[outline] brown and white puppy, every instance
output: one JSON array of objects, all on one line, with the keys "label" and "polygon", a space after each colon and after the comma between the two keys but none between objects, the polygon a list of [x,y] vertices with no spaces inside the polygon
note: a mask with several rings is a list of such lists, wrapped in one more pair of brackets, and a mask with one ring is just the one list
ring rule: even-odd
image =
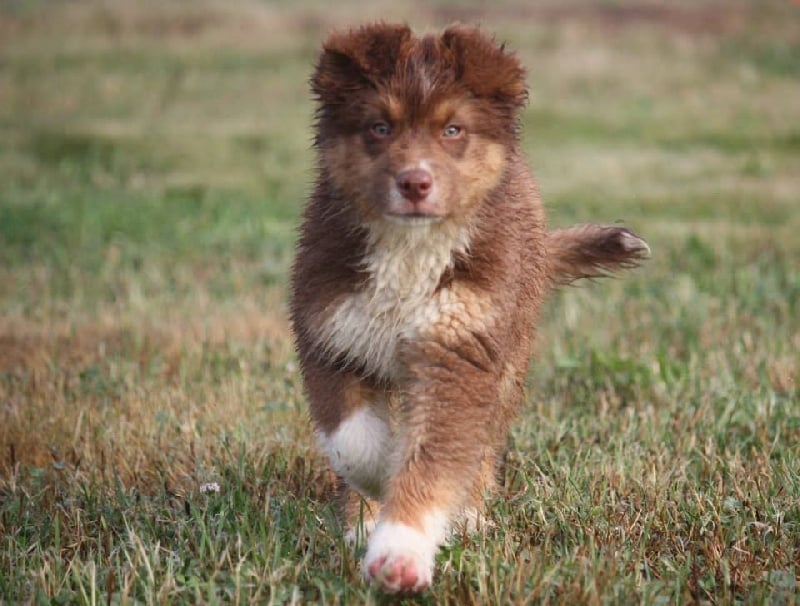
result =
[{"label": "brown and white puppy", "polygon": [[493,487],[497,455],[522,400],[535,322],[543,299],[552,286],[634,265],[649,252],[645,243],[624,228],[589,225],[548,232],[535,181],[519,150],[519,113],[528,97],[524,71],[516,57],[476,29],[455,25],[439,35],[414,36],[407,26],[377,24],[332,34],[325,43],[311,82],[318,104],[315,145],[318,156],[317,185],[306,206],[292,278],[291,316],[311,412],[320,443],[341,480],[348,527],[353,534],[359,510],[366,511],[367,525],[373,527],[363,565],[363,575],[389,592],[420,590],[431,584],[435,553],[456,520],[477,517],[485,491]]}]

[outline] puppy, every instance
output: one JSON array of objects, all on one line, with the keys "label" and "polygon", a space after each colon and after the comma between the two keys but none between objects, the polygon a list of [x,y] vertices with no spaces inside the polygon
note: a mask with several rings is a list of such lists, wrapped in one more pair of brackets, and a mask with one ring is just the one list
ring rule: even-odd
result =
[{"label": "puppy", "polygon": [[362,567],[364,577],[388,592],[419,592],[431,583],[436,552],[455,523],[477,521],[485,493],[494,486],[497,457],[522,398],[535,321],[546,294],[553,286],[635,265],[649,252],[646,243],[624,228],[589,225],[548,232],[535,181],[519,150],[519,115],[528,98],[524,72],[516,56],[476,29],[454,25],[438,35],[414,36],[407,26],[377,24],[332,34],[325,43],[310,83],[318,104],[315,132],[318,171],[315,188],[306,206],[292,277],[291,317],[313,422],[321,445],[341,483],[346,526],[353,537],[361,514],[370,535]]}]

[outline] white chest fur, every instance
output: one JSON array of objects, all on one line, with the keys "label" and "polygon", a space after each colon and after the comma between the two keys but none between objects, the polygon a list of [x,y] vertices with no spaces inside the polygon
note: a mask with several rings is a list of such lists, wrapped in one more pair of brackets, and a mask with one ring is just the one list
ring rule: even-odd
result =
[{"label": "white chest fur", "polygon": [[447,288],[436,291],[444,272],[453,265],[454,253],[464,253],[469,245],[467,229],[440,224],[420,225],[398,225],[381,223],[370,228],[370,242],[364,264],[368,278],[358,291],[336,301],[332,310],[326,314],[318,332],[319,345],[332,357],[344,356],[348,361],[381,378],[391,379],[397,375],[397,350],[402,340],[412,338],[421,330],[436,323],[440,317],[457,303]]}]

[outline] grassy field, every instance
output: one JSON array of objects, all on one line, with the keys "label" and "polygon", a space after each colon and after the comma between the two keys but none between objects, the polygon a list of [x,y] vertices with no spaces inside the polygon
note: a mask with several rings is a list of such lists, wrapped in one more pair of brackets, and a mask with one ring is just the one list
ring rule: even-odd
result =
[{"label": "grassy field", "polygon": [[515,426],[500,492],[489,505],[498,526],[458,540],[440,552],[433,590],[409,602],[464,604],[557,603],[798,603],[800,587],[800,6],[787,1],[737,2],[449,2],[322,2],[49,2],[0,2],[0,603],[388,603],[359,582],[356,551],[346,548],[330,502],[332,481],[314,448],[286,318],[286,281],[297,219],[312,176],[307,78],[319,42],[329,28],[372,18],[401,19],[426,29],[457,20],[478,21],[518,49],[529,70],[532,98],[525,116],[525,148],[538,177],[553,226],[588,220],[623,221],[649,240],[654,254],[645,267],[626,277],[556,294],[547,305],[523,416]]}]

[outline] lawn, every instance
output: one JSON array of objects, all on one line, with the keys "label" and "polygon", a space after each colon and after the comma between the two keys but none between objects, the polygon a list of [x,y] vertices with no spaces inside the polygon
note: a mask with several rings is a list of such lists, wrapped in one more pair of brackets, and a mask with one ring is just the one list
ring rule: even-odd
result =
[{"label": "lawn", "polygon": [[298,218],[313,176],[308,78],[318,45],[330,28],[371,19],[404,20],[419,28],[436,28],[456,20],[478,22],[517,49],[529,71],[531,98],[524,117],[524,143],[554,227],[587,220],[623,221],[651,243],[652,260],[626,277],[557,292],[547,305],[529,378],[527,402],[509,443],[501,489],[488,504],[495,526],[457,539],[439,553],[434,587],[408,603],[447,604],[797,603],[800,588],[800,5],[783,0],[709,2],[581,1],[360,2],[284,1],[65,2],[30,0],[0,3],[0,603],[388,603],[360,582],[357,561],[364,549],[346,547],[330,499],[334,484],[314,444],[286,317],[286,283]]}]

